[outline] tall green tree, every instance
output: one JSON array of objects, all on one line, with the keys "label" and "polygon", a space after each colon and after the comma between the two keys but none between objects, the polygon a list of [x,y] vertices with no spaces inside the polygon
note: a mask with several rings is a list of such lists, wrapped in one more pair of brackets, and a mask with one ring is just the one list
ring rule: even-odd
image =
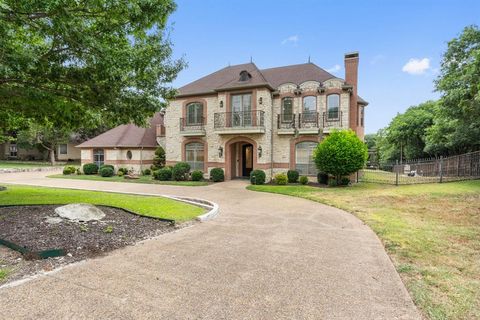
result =
[{"label": "tall green tree", "polygon": [[166,31],[168,16],[177,8],[172,0],[87,0],[74,1],[68,0],[0,0],[0,104],[2,113],[13,117],[31,119],[39,125],[52,125],[58,128],[95,127],[100,123],[125,123],[132,122],[143,126],[147,117],[160,110],[176,92],[170,85],[185,64],[182,59],[176,60],[172,58],[172,48]]},{"label": "tall green tree", "polygon": [[426,151],[439,154],[468,152],[480,148],[480,29],[476,26],[467,26],[459,36],[448,43],[448,48],[443,57],[440,74],[436,82],[436,88],[442,95],[435,117],[434,124],[428,131]]}]

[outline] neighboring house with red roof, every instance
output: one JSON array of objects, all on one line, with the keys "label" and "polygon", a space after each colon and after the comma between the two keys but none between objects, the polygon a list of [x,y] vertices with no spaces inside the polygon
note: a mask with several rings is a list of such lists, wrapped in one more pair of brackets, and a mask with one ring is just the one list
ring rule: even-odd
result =
[{"label": "neighboring house with red roof", "polygon": [[[368,103],[357,95],[359,53],[345,54],[345,79],[338,78],[312,63],[258,70],[254,62],[226,67],[180,88],[177,97],[170,102],[163,119],[160,114],[155,115],[150,129],[142,129],[132,125],[120,126],[80,145],[83,163],[92,161],[123,165],[135,165],[139,170],[152,162],[154,148],[159,144],[165,147],[167,164],[171,165],[183,161],[189,162],[193,170],[201,170],[206,174],[214,167],[224,168],[226,178],[247,177],[253,169],[263,169],[269,178],[278,172],[295,169],[303,175],[316,175],[316,170],[312,156],[313,148],[333,129],[353,129],[362,140],[364,133],[364,109]],[[128,149],[132,154],[131,158],[127,153]]]}]

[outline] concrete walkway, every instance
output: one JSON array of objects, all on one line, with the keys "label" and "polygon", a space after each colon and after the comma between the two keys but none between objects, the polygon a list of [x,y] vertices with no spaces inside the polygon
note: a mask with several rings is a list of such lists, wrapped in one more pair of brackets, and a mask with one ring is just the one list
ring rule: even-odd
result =
[{"label": "concrete walkway", "polygon": [[0,289],[0,319],[335,319],[420,319],[418,312],[376,235],[358,219],[346,212],[303,199],[245,190],[246,181],[234,181],[202,187],[184,187],[44,178],[49,173],[0,174],[0,183],[16,183],[43,186],[70,187],[98,190],[113,190],[127,192],[142,192],[200,197],[217,202],[220,206],[220,215],[214,220],[146,241],[140,244],[115,251],[105,257],[82,262],[16,286]]}]

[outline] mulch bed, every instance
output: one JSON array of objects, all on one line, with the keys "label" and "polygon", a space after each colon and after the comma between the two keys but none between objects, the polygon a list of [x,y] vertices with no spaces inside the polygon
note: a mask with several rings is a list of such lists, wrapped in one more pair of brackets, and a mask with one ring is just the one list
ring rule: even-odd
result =
[{"label": "mulch bed", "polygon": [[9,270],[9,275],[6,279],[0,280],[0,284],[42,271],[48,271],[60,266],[77,261],[98,256],[114,250],[163,233],[170,232],[183,225],[175,226],[167,222],[156,219],[135,215],[120,209],[98,206],[106,215],[102,220],[78,223],[63,218],[60,223],[52,224],[46,222],[47,217],[58,217],[53,210],[59,205],[44,205],[40,206],[28,206],[0,207],[0,238],[35,251],[54,249],[65,249],[67,256],[28,261],[28,257],[0,245],[0,268]]}]

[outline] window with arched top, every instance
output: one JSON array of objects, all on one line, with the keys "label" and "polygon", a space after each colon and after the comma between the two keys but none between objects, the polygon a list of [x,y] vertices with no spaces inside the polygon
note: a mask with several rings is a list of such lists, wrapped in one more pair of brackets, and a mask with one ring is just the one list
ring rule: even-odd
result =
[{"label": "window with arched top", "polygon": [[304,96],[303,100],[302,121],[307,122],[315,122],[317,118],[317,111],[316,100],[317,102],[316,96]]},{"label": "window with arched top", "polygon": [[93,152],[93,162],[99,167],[103,165],[104,163],[104,150],[102,149],[94,149]]},{"label": "window with arched top", "polygon": [[281,102],[281,118],[282,122],[292,122],[294,118],[293,107],[293,98],[291,97],[284,97]]},{"label": "window with arched top", "polygon": [[201,143],[196,142],[192,142],[185,145],[185,162],[186,162],[190,165],[191,169],[191,171],[198,170],[204,171],[204,145]]},{"label": "window with arched top", "polygon": [[327,96],[327,119],[339,119],[340,109],[340,95],[338,94],[331,94]]},{"label": "window with arched top", "polygon": [[314,161],[313,156],[313,152],[316,147],[318,143],[316,142],[306,141],[308,142],[301,142],[296,144],[295,150],[296,170],[302,175],[317,175],[317,170]]},{"label": "window with arched top", "polygon": [[190,126],[203,124],[203,103],[199,102],[195,102],[187,104],[186,109],[186,125],[192,125]]}]

